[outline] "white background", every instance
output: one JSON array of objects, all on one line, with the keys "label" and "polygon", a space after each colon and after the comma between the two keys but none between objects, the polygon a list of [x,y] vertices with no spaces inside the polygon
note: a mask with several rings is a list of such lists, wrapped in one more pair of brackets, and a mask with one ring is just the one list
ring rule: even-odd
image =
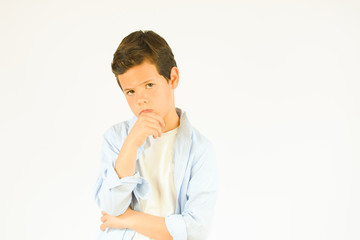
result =
[{"label": "white background", "polygon": [[360,109],[360,1],[355,1],[181,1],[174,3],[170,1],[24,1],[0,1],[0,104],[1,110],[0,139],[1,239],[94,239],[100,226],[100,214],[93,197],[93,190],[99,167],[101,138],[104,131],[115,123],[128,119],[132,115],[111,71],[112,56],[121,40],[131,32],[139,30],[153,30],[165,38],[173,50],[180,72],[180,84],[176,92],[176,105],[186,110],[192,123],[215,144],[220,176],[219,196],[210,239],[296,240],[311,239],[351,240],[360,239]]}]

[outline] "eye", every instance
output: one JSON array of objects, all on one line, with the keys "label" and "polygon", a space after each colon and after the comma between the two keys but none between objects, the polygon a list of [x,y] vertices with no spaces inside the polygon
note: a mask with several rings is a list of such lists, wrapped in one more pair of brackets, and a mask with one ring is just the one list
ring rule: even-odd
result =
[{"label": "eye", "polygon": [[147,88],[151,88],[155,85],[153,83],[149,83],[147,84],[146,85]]},{"label": "eye", "polygon": [[134,94],[134,90],[130,90],[125,93],[130,96]]}]

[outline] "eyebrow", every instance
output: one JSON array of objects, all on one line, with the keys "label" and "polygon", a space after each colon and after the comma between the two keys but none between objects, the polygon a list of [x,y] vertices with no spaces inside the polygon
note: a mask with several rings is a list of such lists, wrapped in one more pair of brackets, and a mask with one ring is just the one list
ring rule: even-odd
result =
[{"label": "eyebrow", "polygon": [[[154,80],[155,79],[150,79],[148,80],[143,82],[137,85],[147,84],[146,83]],[[124,91],[127,91],[133,89],[131,88],[125,88]]]}]

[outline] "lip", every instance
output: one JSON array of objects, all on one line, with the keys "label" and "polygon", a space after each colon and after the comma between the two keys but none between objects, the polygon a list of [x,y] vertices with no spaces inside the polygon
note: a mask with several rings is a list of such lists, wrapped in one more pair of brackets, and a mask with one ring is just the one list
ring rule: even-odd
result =
[{"label": "lip", "polygon": [[145,109],[143,110],[138,114],[141,115],[143,113],[151,112],[153,110],[149,109]]}]

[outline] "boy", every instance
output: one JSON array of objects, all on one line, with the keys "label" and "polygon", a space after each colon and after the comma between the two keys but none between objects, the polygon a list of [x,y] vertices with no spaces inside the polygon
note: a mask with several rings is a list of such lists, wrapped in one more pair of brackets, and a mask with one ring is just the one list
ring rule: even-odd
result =
[{"label": "boy", "polygon": [[174,98],[174,93],[179,81],[179,72],[171,49],[163,38],[152,31],[136,31],[124,38],[114,54],[112,65],[112,70],[119,86],[123,92],[130,107],[135,116],[131,119],[114,125],[105,131],[102,144],[100,173],[95,186],[95,198],[102,214],[99,239],[152,239],[197,240],[206,239],[209,232],[217,195],[217,175],[215,155],[212,145],[198,130],[191,126],[186,114],[182,109],[175,107]]}]

